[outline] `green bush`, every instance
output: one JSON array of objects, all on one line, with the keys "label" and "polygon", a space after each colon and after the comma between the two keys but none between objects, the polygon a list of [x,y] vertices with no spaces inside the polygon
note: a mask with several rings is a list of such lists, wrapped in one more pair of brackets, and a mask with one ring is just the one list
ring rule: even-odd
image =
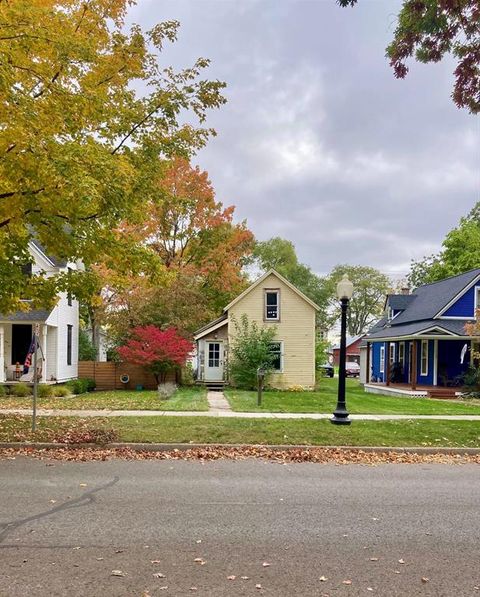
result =
[{"label": "green bush", "polygon": [[59,397],[65,397],[70,395],[70,391],[68,387],[64,385],[56,385],[58,386],[53,386],[53,390],[54,396]]},{"label": "green bush", "polygon": [[5,386],[0,386],[0,397],[2,397],[6,396],[6,391]]},{"label": "green bush", "polygon": [[247,389],[254,389],[258,386],[257,377],[257,368],[262,367],[265,372],[264,384],[272,372],[273,356],[271,352],[270,344],[274,341],[276,331],[276,327],[260,327],[254,322],[250,323],[247,316],[243,314],[239,322],[232,318],[236,329],[235,340],[230,351],[230,360],[229,364],[230,378],[234,385],[240,388]]},{"label": "green bush", "polygon": [[184,386],[193,386],[195,383],[193,368],[192,364],[191,362],[187,362],[185,366],[181,369],[181,385]]},{"label": "green bush", "polygon": [[86,331],[80,328],[79,332],[78,349],[79,353],[78,358],[82,361],[94,361],[97,356],[97,351],[95,347],[92,343]]},{"label": "green bush", "polygon": [[26,397],[31,395],[32,393],[32,389],[27,385],[23,383],[19,383],[12,386],[11,390],[11,394],[14,396],[19,397]]},{"label": "green bush", "polygon": [[43,398],[49,398],[53,396],[54,394],[53,386],[49,385],[42,384],[38,385],[37,393],[38,397]]},{"label": "green bush", "polygon": [[81,394],[92,391],[96,388],[96,383],[94,380],[85,378],[77,378],[79,379],[69,381],[65,384],[70,391],[74,394]]},{"label": "green bush", "polygon": [[463,377],[463,383],[471,392],[480,390],[480,368],[475,367],[471,366],[466,372]]}]

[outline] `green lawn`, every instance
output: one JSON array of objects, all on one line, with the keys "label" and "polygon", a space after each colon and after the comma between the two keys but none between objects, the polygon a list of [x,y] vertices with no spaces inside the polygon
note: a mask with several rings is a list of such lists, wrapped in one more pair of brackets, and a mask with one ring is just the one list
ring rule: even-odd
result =
[{"label": "green lawn", "polygon": [[[317,390],[313,392],[298,392],[264,391],[262,398],[262,405],[257,407],[257,393],[232,389],[228,389],[225,393],[233,410],[241,412],[265,412],[328,413],[334,410],[336,403],[338,379],[321,378]],[[350,413],[363,414],[474,414],[480,415],[480,401],[444,400],[421,398],[404,398],[365,393],[362,387],[357,380],[347,379],[347,406]]]},{"label": "green lawn", "polygon": [[65,417],[38,417],[38,432],[33,436],[29,430],[32,419],[28,417],[0,416],[0,441],[32,440],[37,441],[64,441],[65,437],[73,441],[88,441],[72,439],[76,435],[85,439],[89,431],[114,430],[115,434],[110,440],[130,442],[201,443],[222,443],[283,444],[330,445],[343,446],[347,445],[480,447],[480,428],[478,422],[464,421],[430,421],[426,420],[384,421],[354,421],[350,427],[333,426],[328,420],[273,420],[227,419],[200,417],[117,417],[106,419],[77,419]]},{"label": "green lawn", "polygon": [[[179,388],[172,397],[167,400],[159,400],[157,391],[131,391],[127,390],[105,391],[97,391],[70,397],[54,398],[39,398],[37,404],[38,408],[55,409],[83,409],[132,410],[157,410],[180,411],[204,411],[209,409],[205,389],[200,387],[189,387],[187,388]],[[12,396],[0,397],[0,408],[32,408],[32,398],[17,398]]]}]

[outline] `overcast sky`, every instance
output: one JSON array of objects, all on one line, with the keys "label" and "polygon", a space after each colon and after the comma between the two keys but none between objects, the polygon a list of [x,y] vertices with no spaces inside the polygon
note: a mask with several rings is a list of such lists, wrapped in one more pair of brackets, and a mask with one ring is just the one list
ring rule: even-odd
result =
[{"label": "overcast sky", "polygon": [[294,242],[300,259],[319,274],[327,274],[336,263],[371,265],[395,277],[408,272],[410,260],[438,250],[446,233],[480,200],[480,139],[478,118],[456,108],[451,100],[453,61],[424,66],[413,62],[407,80],[396,80],[383,54],[392,37],[400,0],[361,0],[355,8],[341,9],[334,0],[140,0],[130,11],[129,20],[148,28],[158,21],[175,18],[182,24],[177,44],[166,46],[162,60],[177,67],[190,66],[198,56],[211,58],[208,77],[226,81],[228,104],[210,114],[208,123],[219,132],[198,155],[195,162],[208,171],[219,200],[226,205],[235,204],[237,219],[244,219],[259,240],[280,236]]}]

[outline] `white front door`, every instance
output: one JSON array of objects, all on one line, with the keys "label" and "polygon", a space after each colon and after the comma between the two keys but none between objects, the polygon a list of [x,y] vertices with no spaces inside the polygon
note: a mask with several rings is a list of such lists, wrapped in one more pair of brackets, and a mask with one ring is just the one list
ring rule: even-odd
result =
[{"label": "white front door", "polygon": [[223,343],[216,341],[207,341],[206,344],[205,367],[205,381],[223,381]]}]

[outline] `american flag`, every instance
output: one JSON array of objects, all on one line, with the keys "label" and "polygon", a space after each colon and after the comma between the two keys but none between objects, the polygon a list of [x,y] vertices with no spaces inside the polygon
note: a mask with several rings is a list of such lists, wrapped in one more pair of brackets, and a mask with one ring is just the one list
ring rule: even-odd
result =
[{"label": "american flag", "polygon": [[38,347],[36,336],[34,335],[32,338],[31,342],[25,361],[23,369],[23,373],[24,375],[28,373],[30,368],[32,364],[32,358],[34,353]]}]

